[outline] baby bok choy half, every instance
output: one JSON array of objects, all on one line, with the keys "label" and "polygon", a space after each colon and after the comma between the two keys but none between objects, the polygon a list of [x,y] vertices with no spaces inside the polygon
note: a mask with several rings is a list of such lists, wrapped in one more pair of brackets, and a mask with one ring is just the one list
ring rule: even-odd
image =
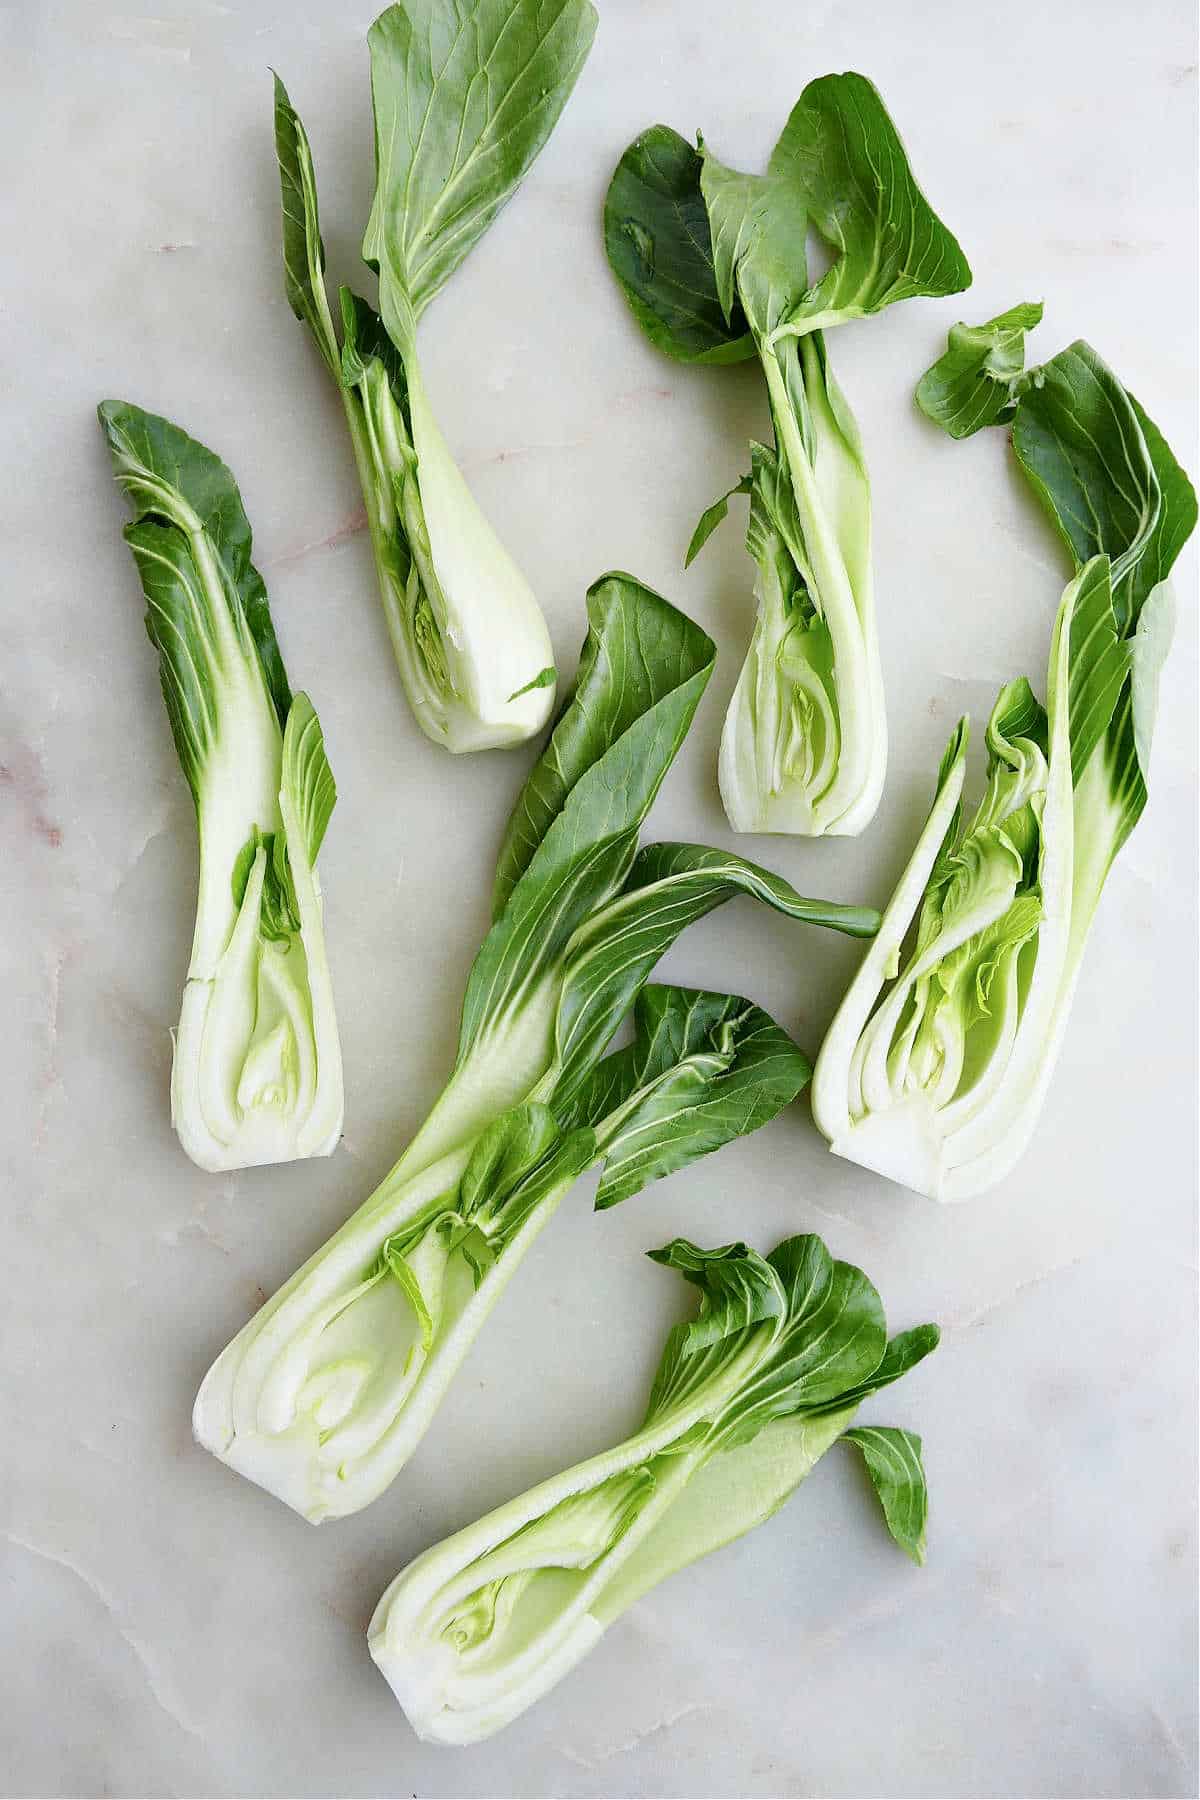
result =
[{"label": "baby bok choy half", "polygon": [[[340,390],[362,489],[385,615],[406,696],[421,730],[454,753],[515,744],[541,731],[553,707],[556,676],[548,630],[532,590],[476,504],[443,438],[424,388],[416,353],[416,328],[425,309],[511,197],[547,140],[577,80],[593,38],[597,15],[589,0],[408,0],[381,13],[368,34],[378,177],[362,255],[378,275],[380,315],[347,288],[340,289],[341,341],[327,299],[313,160],[307,138],[281,81],[275,80],[275,137],[281,179],[285,284],[292,311],[308,326]],[[480,369],[490,352],[484,342],[473,347]]]},{"label": "baby bok choy half", "polygon": [[[822,76],[804,88],[762,175],[739,174],[662,124],[643,132],[620,158],[604,208],[607,257],[637,319],[654,345],[685,363],[726,364],[757,356],[767,382],[772,443],[750,445],[750,473],[703,515],[687,553],[689,563],[726,515],[733,492],[750,496],[746,544],[756,566],[757,615],[750,648],[726,716],[719,758],[720,787],[729,821],[737,831],[848,835],[860,833],[876,812],[886,772],[887,732],[872,575],[870,489],[864,451],[849,403],[835,379],[825,339],[827,329],[914,296],[950,294],[970,284],[970,270],[956,241],[927,203],[910,171],[902,144],[874,86],[860,74]],[[818,277],[808,270],[807,242],[810,226],[825,242],[833,261]]]},{"label": "baby bok choy half", "polygon": [[184,1150],[201,1167],[215,1172],[329,1154],[340,1137],[343,1115],[342,1062],[325,946],[317,856],[337,797],[317,716],[305,694],[291,695],[261,578],[251,561],[251,531],[233,475],[214,454],[167,420],[111,399],[98,408],[115,473],[137,516],[124,530],[143,584],[148,635],[159,655],[162,690],[180,763],[192,792],[199,833],[199,890],[193,942],[173,1051],[171,1118]]},{"label": "baby bok choy half", "polygon": [[825,1451],[842,1437],[861,1451],[893,1536],[915,1561],[923,1562],[927,1499],[919,1437],[903,1429],[851,1424],[861,1401],[915,1367],[939,1342],[936,1326],[921,1326],[889,1339],[879,1295],[859,1268],[834,1259],[815,1235],[784,1240],[766,1260],[740,1242],[707,1252],[681,1239],[650,1255],[700,1289],[697,1315],[669,1333],[641,1428],[624,1443],[550,1479],[422,1554],[387,1587],[369,1627],[370,1650],[420,1738],[444,1744],[474,1743],[513,1721],[575,1666],[626,1608],[659,1581],[767,1520],[799,1486]]},{"label": "baby bok choy half", "polygon": [[1023,676],[1002,688],[987,728],[987,787],[973,815],[962,810],[968,721],[959,721],[943,758],[931,812],[884,917],[884,923],[835,1017],[818,1058],[812,1093],[814,1117],[835,1152],[939,1200],[961,1200],[991,1187],[1012,1168],[1034,1131],[1063,1037],[1087,939],[1108,871],[1147,802],[1146,784],[1160,670],[1169,648],[1173,616],[1166,577],[1196,521],[1196,496],[1155,425],[1091,348],[1079,341],[1036,371],[1023,372],[1023,333],[1041,309],[1023,306],[976,329],[956,326],[947,355],[921,382],[919,404],[955,437],[1010,418],[1015,456],[1070,550],[1077,572],[1063,594],[1052,631],[1044,706]]},{"label": "baby bok choy half", "polygon": [[[605,1207],[771,1118],[806,1082],[808,1065],[784,1033],[753,1005],[730,996],[643,987],[655,963],[686,926],[740,892],[753,895],[790,917],[864,936],[879,926],[871,910],[802,899],[786,882],[735,856],[687,843],[638,846],[639,828],[685,736],[714,664],[712,641],[676,609],[626,575],[598,580],[588,596],[589,625],[574,690],[520,795],[499,856],[493,922],[467,978],[456,1067],[423,1126],[374,1195],[250,1321],[210,1369],[196,1401],[193,1424],[200,1443],[313,1521],[354,1512],[382,1493],[415,1448],[489,1311],[570,1184],[590,1163],[604,1164],[597,1205]],[[603,1056],[612,1034],[633,1010],[633,1044]]]}]

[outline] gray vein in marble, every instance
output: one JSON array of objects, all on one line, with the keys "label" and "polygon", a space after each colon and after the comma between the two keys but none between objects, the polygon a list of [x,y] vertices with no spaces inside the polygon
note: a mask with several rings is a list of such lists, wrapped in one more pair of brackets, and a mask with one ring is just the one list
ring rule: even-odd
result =
[{"label": "gray vein in marble", "polygon": [[119,1637],[135,1657],[153,1701],[182,1732],[203,1743],[207,1741],[203,1729],[188,1718],[170,1684],[157,1667],[153,1653],[137,1634],[121,1620],[118,1603],[101,1582],[92,1575],[72,1556],[35,1543],[11,1530],[6,1530],[3,1535],[5,1541],[35,1557],[40,1558],[70,1572],[99,1604]]}]

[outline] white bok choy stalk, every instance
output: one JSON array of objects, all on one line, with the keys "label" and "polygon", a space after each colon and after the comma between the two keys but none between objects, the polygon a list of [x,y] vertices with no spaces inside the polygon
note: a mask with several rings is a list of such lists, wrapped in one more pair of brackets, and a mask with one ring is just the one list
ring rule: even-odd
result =
[{"label": "white bok choy stalk", "polygon": [[1196,496],[1155,426],[1092,349],[1080,341],[1037,370],[1023,375],[1023,331],[1041,312],[1028,306],[977,328],[955,327],[949,353],[921,382],[920,402],[954,437],[1011,417],[1015,455],[1071,550],[1078,571],[1062,597],[1052,633],[1044,710],[1023,677],[1002,689],[987,728],[987,792],[968,823],[962,809],[968,722],[960,721],[943,759],[932,810],[874,941],[834,1018],[818,1058],[811,1095],[815,1119],[834,1151],[935,1199],[957,1201],[991,1188],[1014,1166],[1034,1132],[1059,1050],[1092,921],[1108,871],[1144,807],[1159,674],[1170,644],[1172,613],[1166,576],[1196,521]]},{"label": "white bok choy stalk", "polygon": [[[668,603],[623,574],[597,581],[588,597],[589,629],[572,695],[519,797],[498,862],[493,925],[476,956],[467,984],[456,1066],[426,1122],[376,1193],[251,1320],[211,1368],[195,1404],[195,1435],[214,1453],[314,1521],[355,1512],[382,1492],[410,1456],[487,1314],[571,1182],[593,1161],[606,1165],[597,1204],[608,1205],[774,1116],[808,1079],[804,1057],[762,1012],[730,996],[643,987],[655,963],[686,925],[738,893],[752,894],[788,916],[863,936],[878,928],[877,913],[802,898],[783,880],[735,856],[686,843],[638,847],[639,828],[688,728],[713,666],[712,641]],[[604,1058],[607,1043],[634,1008],[635,1043]]]},{"label": "white bok choy stalk", "polygon": [[880,1297],[860,1269],[833,1259],[819,1237],[786,1239],[765,1259],[740,1243],[705,1252],[680,1238],[651,1255],[700,1289],[698,1315],[669,1334],[642,1425],[627,1441],[550,1479],[425,1552],[396,1577],[380,1600],[369,1628],[370,1651],[420,1738],[449,1745],[477,1742],[514,1720],[576,1665],[621,1613],[658,1582],[772,1517],[839,1437],[861,1450],[892,1535],[918,1564],[924,1559],[927,1499],[920,1438],[903,1429],[851,1424],[862,1401],[909,1371],[938,1344],[937,1327],[924,1325],[889,1339]]},{"label": "white bok choy stalk", "polygon": [[[902,144],[876,90],[861,74],[822,76],[803,90],[762,176],[736,173],[661,124],[645,132],[625,152],[612,179],[604,212],[608,259],[639,322],[655,345],[678,360],[716,364],[758,356],[766,381],[774,441],[751,445],[751,472],[703,515],[688,549],[688,564],[724,518],[733,492],[750,495],[747,547],[757,567],[757,613],[751,645],[726,717],[719,760],[720,788],[730,822],[738,831],[844,835],[860,833],[876,812],[886,771],[887,731],[872,574],[870,486],[862,444],[848,401],[833,376],[824,334],[830,326],[876,313],[896,300],[955,292],[971,282],[966,259],[913,180]],[[806,249],[810,225],[829,247],[834,261],[818,279],[810,279]]]},{"label": "white bok choy stalk", "polygon": [[275,133],[282,192],[285,285],[292,311],[307,324],[341,393],[364,499],[384,610],[404,690],[420,728],[452,753],[514,745],[541,731],[553,708],[556,676],[549,634],[534,594],[470,493],[436,422],[417,363],[415,327],[424,310],[516,190],[552,131],[586,60],[597,21],[591,0],[408,0],[381,13],[369,33],[378,180],[362,253],[379,278],[380,316],[346,287],[340,290],[341,344],[328,304],[313,161],[306,134],[281,81],[275,78]]},{"label": "white bok choy stalk", "polygon": [[342,1064],[325,943],[316,859],[337,797],[319,723],[307,696],[290,692],[261,577],[251,562],[251,532],[233,476],[215,455],[173,424],[128,403],[108,400],[98,408],[116,477],[137,515],[124,531],[142,580],[149,638],[159,654],[162,690],[178,756],[196,805],[200,856],[196,921],[173,1057],[171,1118],[185,1152],[202,1168],[219,1172],[331,1153],[340,1136],[343,1117]]}]

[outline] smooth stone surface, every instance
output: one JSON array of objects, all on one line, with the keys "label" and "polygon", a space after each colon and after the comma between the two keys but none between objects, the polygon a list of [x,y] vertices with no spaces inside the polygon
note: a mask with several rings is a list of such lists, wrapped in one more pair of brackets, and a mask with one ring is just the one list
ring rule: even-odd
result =
[{"label": "smooth stone surface", "polygon": [[[251,1311],[371,1188],[424,1114],[448,1069],[465,972],[486,920],[494,848],[528,755],[450,761],[415,732],[392,666],[335,393],[281,292],[268,65],[281,70],[313,137],[332,274],[352,280],[373,178],[364,36],[371,6],[260,0],[32,0],[0,7],[0,145],[11,182],[2,250],[5,602],[0,621],[0,883],[4,1008],[0,1781],[6,1794],[1169,1796],[1195,1792],[1195,551],[1178,566],[1179,638],[1164,678],[1149,810],[1109,881],[1044,1123],[1019,1170],[990,1198],[947,1212],[829,1157],[801,1104],[759,1136],[597,1218],[585,1183],[538,1245],[405,1477],[365,1515],[318,1533],[192,1446],[188,1410],[204,1368]],[[575,98],[525,189],[434,306],[422,333],[428,387],[451,445],[545,604],[563,669],[573,668],[588,581],[626,566],[690,609],[719,638],[720,664],[694,731],[653,815],[652,834],[730,843],[714,782],[719,725],[751,624],[750,572],[736,519],[685,578],[681,557],[698,512],[742,471],[745,439],[768,428],[755,371],[688,371],[661,360],[639,336],[605,268],[597,221],[608,172],[636,130],[661,117],[753,167],[809,77],[854,66],[879,82],[925,187],[974,262],[975,290],[839,330],[832,353],[868,445],[876,499],[878,588],[893,751],[882,812],[856,843],[743,842],[806,889],[883,902],[927,801],[947,731],[969,706],[977,741],[997,683],[1024,670],[1040,688],[1063,559],[1016,479],[1000,433],[956,448],[915,415],[910,393],[953,321],[1044,297],[1041,356],[1085,334],[1127,379],[1187,461],[1195,444],[1194,19],[1178,1],[995,7],[602,1],[601,33]],[[674,1235],[771,1243],[811,1227],[876,1279],[895,1325],[940,1319],[943,1350],[870,1413],[923,1432],[932,1494],[929,1566],[914,1570],[885,1537],[860,1472],[837,1450],[771,1524],[641,1601],[550,1699],[490,1745],[457,1753],[419,1745],[368,1658],[363,1627],[386,1580],[422,1546],[633,1426],[680,1290],[640,1253]],[[195,841],[93,405],[112,393],[166,412],[225,455],[240,480],[290,673],[319,705],[341,796],[321,860],[349,1092],[345,1141],[330,1162],[214,1179],[186,1162],[168,1126],[169,1041],[193,923]],[[739,903],[692,930],[663,965],[669,977],[741,990],[768,1005],[814,1052],[858,951]]]}]

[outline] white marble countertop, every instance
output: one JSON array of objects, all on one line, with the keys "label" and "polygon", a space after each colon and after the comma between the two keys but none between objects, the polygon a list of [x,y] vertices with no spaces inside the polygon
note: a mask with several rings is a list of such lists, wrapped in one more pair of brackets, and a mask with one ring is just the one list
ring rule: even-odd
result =
[{"label": "white marble countertop", "polygon": [[[6,1794],[1160,1796],[1195,1793],[1195,545],[1176,570],[1181,629],[1164,679],[1148,812],[1109,881],[1044,1123],[1019,1170],[990,1198],[944,1211],[828,1156],[802,1103],[762,1133],[600,1218],[584,1184],[539,1244],[406,1475],[367,1514],[317,1532],[192,1446],[189,1407],[202,1371],[252,1309],[368,1193],[443,1083],[466,969],[485,922],[495,845],[527,756],[452,761],[416,734],[392,667],[336,398],[281,289],[268,65],[283,73],[313,138],[332,273],[352,279],[372,181],[365,0],[21,0],[0,8],[1,146],[10,183],[0,284],[6,581],[0,625],[0,943],[5,1001],[0,1369],[0,1784]],[[562,668],[574,666],[588,581],[623,565],[694,613],[721,646],[713,688],[652,818],[652,835],[730,842],[715,788],[716,739],[750,626],[749,567],[734,525],[685,578],[681,554],[697,514],[737,473],[766,413],[753,371],[688,371],[659,358],[636,332],[604,264],[597,216],[612,163],[638,128],[661,117],[752,167],[811,76],[854,66],[880,84],[924,184],[976,269],[969,296],[907,305],[837,334],[837,370],[861,421],[874,479],[880,618],[893,750],[882,812],[858,842],[746,844],[807,890],[883,902],[927,801],[942,743],[963,708],[981,724],[1000,680],[1027,671],[1039,687],[1063,567],[994,434],[956,448],[915,415],[910,394],[952,321],[1043,297],[1042,355],[1083,334],[1115,365],[1190,463],[1195,439],[1195,33],[1182,0],[1074,0],[1002,13],[986,3],[602,0],[600,35],[573,102],[525,188],[431,310],[422,339],[428,385],[451,444],[546,606]],[[771,1524],[641,1601],[554,1695],[489,1745],[455,1752],[419,1745],[368,1658],[363,1626],[385,1581],[421,1547],[633,1426],[676,1296],[641,1251],[674,1235],[770,1244],[806,1228],[868,1269],[896,1325],[940,1319],[945,1345],[879,1412],[923,1432],[932,1494],[928,1566],[918,1572],[888,1542],[855,1468],[832,1457]],[[318,703],[341,796],[321,860],[348,1087],[345,1142],[330,1161],[225,1178],[201,1174],[180,1153],[167,1121],[168,1046],[193,923],[195,825],[172,749],[94,405],[112,393],[165,412],[225,455],[240,481],[290,672]],[[759,998],[813,1050],[859,952],[740,902],[686,935],[664,972]]]}]

